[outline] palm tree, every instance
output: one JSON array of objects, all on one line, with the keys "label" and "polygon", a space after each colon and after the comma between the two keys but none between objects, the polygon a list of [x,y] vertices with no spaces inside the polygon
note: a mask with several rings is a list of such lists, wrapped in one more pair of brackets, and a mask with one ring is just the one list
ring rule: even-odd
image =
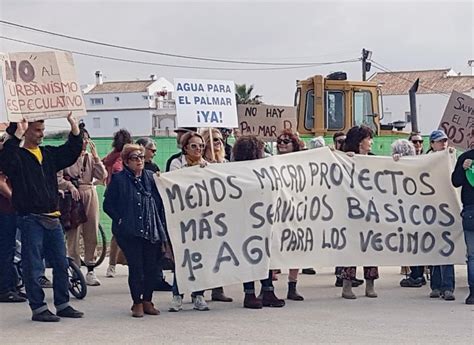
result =
[{"label": "palm tree", "polygon": [[252,93],[254,86],[250,85],[248,88],[246,84],[236,84],[235,87],[237,104],[261,104],[263,103],[262,99],[263,95],[256,95],[252,97]]}]

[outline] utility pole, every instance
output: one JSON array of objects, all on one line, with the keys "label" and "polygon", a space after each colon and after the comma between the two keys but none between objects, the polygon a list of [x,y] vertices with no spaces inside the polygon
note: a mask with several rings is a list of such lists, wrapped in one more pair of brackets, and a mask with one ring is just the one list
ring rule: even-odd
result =
[{"label": "utility pole", "polygon": [[361,58],[362,64],[362,80],[365,81],[366,81],[366,73],[370,71],[371,67],[371,62],[367,62],[367,60],[370,60],[372,55],[372,51],[366,50],[364,47],[362,50],[362,60]]}]

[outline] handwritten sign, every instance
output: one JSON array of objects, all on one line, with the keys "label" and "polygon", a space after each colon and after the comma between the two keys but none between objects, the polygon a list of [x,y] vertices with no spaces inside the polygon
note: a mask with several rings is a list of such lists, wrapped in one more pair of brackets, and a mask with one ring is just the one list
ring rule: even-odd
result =
[{"label": "handwritten sign", "polygon": [[213,80],[181,79],[175,79],[175,94],[177,114],[177,127],[218,127],[237,128],[237,113],[236,108],[235,85],[233,81]]},{"label": "handwritten sign", "polygon": [[465,259],[465,248],[460,217],[460,199],[449,181],[455,158],[446,151],[417,157],[404,157],[396,163],[390,157],[355,156],[351,158],[344,154],[321,148],[317,150],[305,151],[250,161],[208,165],[206,168],[194,167],[164,174],[156,179],[166,209],[168,226],[175,254],[177,277],[181,293],[265,278],[269,268],[300,268],[318,266],[418,265],[463,263]]},{"label": "handwritten sign", "polygon": [[86,116],[84,101],[80,87],[77,81],[72,54],[67,52],[39,52],[25,53],[19,52],[17,53],[0,54],[0,63],[3,80],[5,104],[9,121],[20,121],[24,118],[30,121],[44,119],[65,117],[71,111],[77,116]]},{"label": "handwritten sign", "polygon": [[454,91],[453,91],[447,105],[439,126],[439,129],[444,130],[447,135],[451,145],[462,150],[466,150],[474,148],[474,99],[464,94]]},{"label": "handwritten sign", "polygon": [[289,129],[296,128],[296,107],[265,105],[238,105],[237,108],[239,124],[239,128],[243,135],[255,135],[264,141],[276,140],[280,132],[284,129],[289,128]]}]

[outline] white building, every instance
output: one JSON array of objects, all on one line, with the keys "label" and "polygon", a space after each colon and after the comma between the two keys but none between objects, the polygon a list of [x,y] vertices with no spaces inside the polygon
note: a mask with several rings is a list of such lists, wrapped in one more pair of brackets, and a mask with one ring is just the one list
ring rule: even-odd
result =
[{"label": "white building", "polygon": [[84,98],[88,115],[83,120],[92,137],[111,137],[113,133],[122,128],[128,129],[133,136],[168,135],[174,131],[176,120],[176,111],[175,104],[172,98],[174,90],[173,84],[164,78],[157,78],[153,75],[147,80],[123,81],[103,81],[101,71],[96,71],[96,84],[87,87],[84,91]]},{"label": "white building", "polygon": [[381,122],[385,124],[391,123],[395,121],[406,121],[407,125],[403,131],[411,131],[410,116],[410,106],[408,92],[418,77],[420,81],[416,99],[419,131],[424,135],[428,134],[433,130],[437,129],[449,99],[451,92],[454,90],[474,97],[474,76],[463,76],[458,74],[451,69],[441,69],[439,70],[405,71],[376,73],[368,80],[378,82],[381,86],[383,97],[383,118]]}]

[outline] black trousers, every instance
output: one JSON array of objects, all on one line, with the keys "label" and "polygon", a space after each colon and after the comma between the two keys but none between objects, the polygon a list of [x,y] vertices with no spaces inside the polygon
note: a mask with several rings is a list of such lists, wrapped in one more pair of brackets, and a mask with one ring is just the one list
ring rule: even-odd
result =
[{"label": "black trousers", "polygon": [[157,277],[156,273],[158,262],[161,257],[161,247],[159,242],[152,244],[151,242],[140,237],[136,237],[117,235],[116,239],[119,246],[122,250],[127,260],[129,272],[128,282],[131,295],[134,305],[146,301],[151,302],[154,288],[156,284]]}]

